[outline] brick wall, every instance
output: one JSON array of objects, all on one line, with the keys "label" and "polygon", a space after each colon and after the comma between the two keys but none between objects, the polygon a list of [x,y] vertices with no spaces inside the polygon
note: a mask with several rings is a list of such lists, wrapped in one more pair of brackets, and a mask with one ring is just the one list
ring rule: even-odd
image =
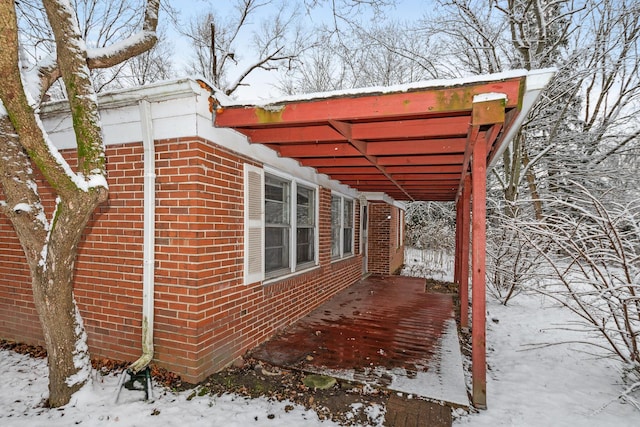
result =
[{"label": "brick wall", "polygon": [[402,241],[399,233],[403,232],[401,225],[401,219],[402,211],[396,207],[383,202],[374,201],[370,201],[368,205],[369,207],[369,218],[368,241],[369,246],[368,257],[368,269],[370,273],[380,275],[387,275],[396,273],[402,266],[404,261]]},{"label": "brick wall", "polygon": [[[273,334],[361,277],[361,255],[331,263],[330,254],[330,190],[320,189],[319,252],[320,265],[311,271],[265,285],[258,283],[248,286],[242,285],[243,255],[243,185],[242,164],[249,160],[198,137],[156,141],[156,154],[155,339],[155,358],[157,363],[181,375],[185,381],[196,382],[226,365]],[[80,244],[75,283],[76,297],[85,321],[92,355],[132,361],[140,355],[142,294],[143,208],[143,152],[141,143],[107,147],[110,199],[97,209]],[[18,240],[7,218],[0,215],[0,337],[33,344],[42,344],[42,335],[32,301],[29,273]]]}]

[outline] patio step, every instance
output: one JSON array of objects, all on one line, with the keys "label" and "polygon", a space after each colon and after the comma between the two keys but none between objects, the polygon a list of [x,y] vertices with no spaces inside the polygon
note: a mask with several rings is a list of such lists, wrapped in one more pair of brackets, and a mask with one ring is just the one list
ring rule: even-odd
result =
[{"label": "patio step", "polygon": [[387,427],[452,427],[452,422],[451,407],[419,399],[410,399],[393,394],[389,399],[386,406],[385,423],[383,424]]}]

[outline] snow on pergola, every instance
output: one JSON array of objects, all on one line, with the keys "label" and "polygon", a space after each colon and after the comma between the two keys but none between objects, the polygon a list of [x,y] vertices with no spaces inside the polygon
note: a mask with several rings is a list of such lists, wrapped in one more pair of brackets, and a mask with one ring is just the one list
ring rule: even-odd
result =
[{"label": "snow on pergola", "polygon": [[[498,160],[554,73],[552,69],[530,71],[520,70],[453,80],[438,80],[388,87],[379,87],[285,97],[268,101],[234,102],[216,94],[214,100],[215,126],[231,128],[246,136],[251,143],[265,144],[281,156],[291,158],[361,192],[383,193],[398,201],[457,201],[457,232],[455,281],[459,283],[462,313],[467,313],[468,305],[467,291],[469,264],[469,230],[471,225],[473,310],[472,325],[473,402],[478,408],[486,405],[485,300],[485,221],[486,173]],[[460,320],[462,326],[467,326],[466,314]]]}]

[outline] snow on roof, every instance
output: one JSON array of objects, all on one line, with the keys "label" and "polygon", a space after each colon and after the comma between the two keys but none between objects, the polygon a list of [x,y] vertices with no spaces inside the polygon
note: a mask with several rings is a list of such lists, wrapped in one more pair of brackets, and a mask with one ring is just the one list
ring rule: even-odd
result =
[{"label": "snow on roof", "polygon": [[[98,94],[98,103],[101,108],[108,107],[115,107],[134,104],[143,98],[150,101],[165,100],[201,93],[204,89],[199,85],[198,81],[204,81],[204,79],[194,76],[193,76],[155,82],[141,86],[124,88],[110,91]],[[65,99],[44,103],[41,109],[43,113],[58,112],[68,112],[69,108],[68,101]]]},{"label": "snow on roof", "polygon": [[411,83],[387,86],[376,86],[372,87],[358,88],[284,96],[266,100],[233,100],[218,90],[214,90],[216,99],[223,107],[240,106],[248,106],[267,107],[285,103],[307,101],[340,97],[357,96],[406,92],[424,89],[452,87],[476,83],[483,83],[510,79],[541,74],[552,74],[556,69],[550,68],[532,71],[521,69],[507,71],[499,73],[469,76],[468,77],[452,79],[439,79],[420,81]]}]

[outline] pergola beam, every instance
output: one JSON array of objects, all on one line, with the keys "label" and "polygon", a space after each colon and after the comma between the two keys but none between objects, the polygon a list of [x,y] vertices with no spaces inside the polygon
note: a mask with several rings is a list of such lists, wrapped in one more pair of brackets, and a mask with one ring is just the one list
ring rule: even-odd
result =
[{"label": "pergola beam", "polygon": [[[449,115],[464,114],[472,109],[474,97],[479,94],[500,92],[506,94],[508,99],[507,108],[517,108],[520,100],[520,89],[521,77],[512,77],[500,81],[482,82],[475,82],[471,85],[440,88],[423,88],[412,91],[388,93],[372,93],[361,96],[338,96],[331,98],[311,99],[290,105],[285,101],[262,107],[256,106],[249,108],[240,105],[224,108],[223,112],[216,116],[216,125],[220,127],[229,127],[236,128],[274,124],[303,125],[318,122],[318,117],[339,121],[352,121],[356,116],[358,120],[401,119],[426,112],[435,115]],[[360,135],[355,134],[354,138],[359,139]]]},{"label": "pergola beam", "polygon": [[[366,142],[353,138],[352,133],[352,127],[349,123],[333,120],[329,120],[330,126],[343,135],[351,145],[373,165],[377,168],[384,177],[393,184],[407,197],[412,201],[415,200],[412,195],[407,192],[396,180],[393,176],[386,171],[385,167],[379,164],[378,160],[375,156],[368,153],[368,145]],[[367,180],[366,178],[362,178],[362,180]],[[336,177],[339,181],[341,179]]]}]

